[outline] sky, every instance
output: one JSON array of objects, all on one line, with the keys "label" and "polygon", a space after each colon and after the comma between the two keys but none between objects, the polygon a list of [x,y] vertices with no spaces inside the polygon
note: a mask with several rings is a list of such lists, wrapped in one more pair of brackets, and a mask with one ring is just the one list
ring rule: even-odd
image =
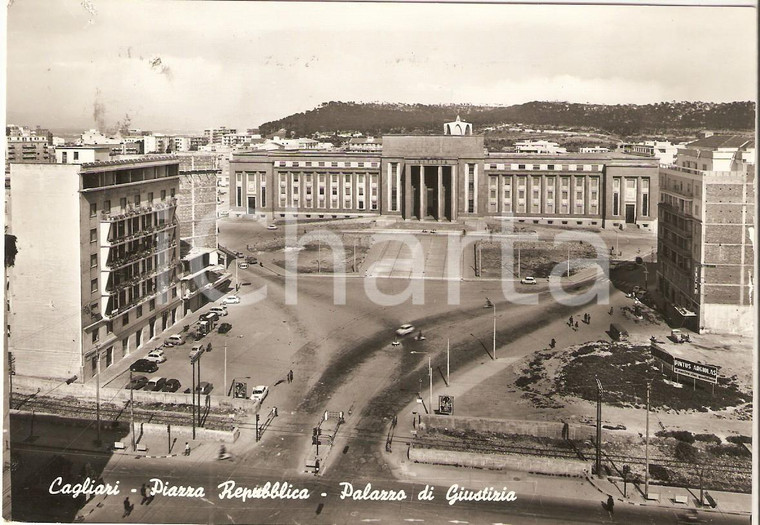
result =
[{"label": "sky", "polygon": [[7,10],[6,117],[7,123],[55,128],[109,128],[129,116],[132,128],[169,131],[190,131],[223,125],[244,129],[316,107],[326,101],[430,103],[514,104],[537,100],[622,104],[641,104],[679,100],[720,102],[756,99],[757,77],[755,9],[748,7],[667,7],[458,4],[243,2],[79,0],[13,0]]}]

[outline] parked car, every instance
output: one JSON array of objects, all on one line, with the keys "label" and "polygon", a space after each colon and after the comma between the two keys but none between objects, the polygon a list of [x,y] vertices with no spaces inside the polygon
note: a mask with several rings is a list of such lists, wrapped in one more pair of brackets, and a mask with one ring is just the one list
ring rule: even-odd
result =
[{"label": "parked car", "polygon": [[276,224],[270,224],[266,226],[267,230],[276,230],[278,228]]},{"label": "parked car", "polygon": [[163,386],[162,391],[165,392],[177,392],[181,385],[179,381],[176,379],[168,379]]},{"label": "parked car", "polygon": [[237,252],[236,253],[236,258],[242,258],[244,257],[244,253],[239,251]]},{"label": "parked car", "polygon": [[137,390],[142,389],[148,382],[147,376],[134,376],[126,388],[128,389]]},{"label": "parked car", "polygon": [[254,387],[253,387],[250,399],[261,404],[268,394],[268,387],[264,385],[259,385]]},{"label": "parked car", "polygon": [[240,269],[247,269],[249,266],[247,262],[242,262],[238,265]]},{"label": "parked car", "polygon": [[523,278],[519,281],[523,284],[532,285],[538,284],[535,278],[531,276],[527,276]]},{"label": "parked car", "polygon": [[228,323],[221,323],[218,329],[218,333],[222,334],[226,333],[230,331],[232,327],[232,325]]},{"label": "parked car", "polygon": [[224,301],[223,299],[223,304],[239,304],[240,302],[240,298],[236,296],[232,295],[225,297]]},{"label": "parked car", "polygon": [[146,386],[145,385],[145,390],[150,391],[161,391],[165,385],[166,381],[166,378],[160,377],[152,377],[148,382]]},{"label": "parked car", "polygon": [[404,324],[396,330],[396,334],[399,336],[403,336],[412,333],[415,329],[414,325],[408,324]]},{"label": "parked car", "polygon": [[158,365],[156,362],[145,359],[139,359],[130,366],[130,370],[134,372],[143,372],[152,373],[158,370]]},{"label": "parked car", "polygon": [[178,334],[175,334],[170,336],[166,339],[164,344],[167,346],[176,346],[181,345],[185,343],[185,340],[183,336]]},{"label": "parked car", "polygon": [[249,264],[258,264],[258,259],[254,256],[247,256],[245,259],[245,261]]},{"label": "parked car", "polygon": [[196,391],[199,392],[204,395],[208,395],[213,389],[213,384],[204,381],[199,383],[196,388]]},{"label": "parked car", "polygon": [[210,309],[210,312],[217,314],[219,317],[228,315],[228,313],[226,307],[222,306],[215,306]]},{"label": "parked car", "polygon": [[166,357],[164,354],[163,350],[159,349],[155,349],[147,355],[145,359],[151,361],[158,363],[162,363],[166,361]]}]

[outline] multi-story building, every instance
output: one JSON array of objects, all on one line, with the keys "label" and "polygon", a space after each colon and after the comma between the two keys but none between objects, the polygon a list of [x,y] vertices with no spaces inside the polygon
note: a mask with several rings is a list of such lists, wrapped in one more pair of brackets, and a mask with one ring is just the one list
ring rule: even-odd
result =
[{"label": "multi-story building", "polygon": [[305,151],[248,152],[233,155],[230,165],[230,213],[272,219],[296,216],[307,218],[337,218],[377,215],[395,216],[400,219],[464,220],[469,218],[508,217],[525,222],[612,227],[636,226],[644,229],[655,230],[657,217],[652,197],[657,195],[658,165],[656,161],[622,154],[568,154],[556,155],[489,153],[485,151],[483,135],[400,136],[388,135],[383,137],[382,151],[378,153],[328,153]]},{"label": "multi-story building", "polygon": [[144,152],[148,154],[155,153],[160,153],[158,154],[166,153],[167,151],[171,152],[174,146],[174,138],[169,136],[158,134],[148,135],[143,136],[143,144]]},{"label": "multi-story building", "polygon": [[360,152],[364,153],[369,152],[382,152],[382,139],[373,137],[364,137],[362,138],[351,138],[346,144],[347,151],[352,152]]},{"label": "multi-story building", "polygon": [[566,148],[560,147],[557,143],[544,140],[538,140],[534,141],[530,140],[519,141],[514,144],[515,150],[519,153],[546,154],[556,155],[557,154],[563,154],[567,153]]},{"label": "multi-story building", "polygon": [[140,159],[95,161],[79,164],[15,164],[11,166],[12,233],[17,239],[18,253],[10,275],[10,347],[16,359],[16,372],[22,375],[55,378],[69,378],[76,374],[82,381],[91,378],[98,368],[104,369],[124,358],[178,320],[181,313],[178,289],[180,266],[179,227],[176,216],[179,161],[171,156],[153,156]]},{"label": "multi-story building", "polygon": [[658,274],[659,288],[665,302],[666,312],[674,323],[696,331],[748,333],[753,330],[755,320],[752,306],[754,286],[753,264],[755,181],[755,151],[753,142],[743,137],[714,135],[693,142],[679,149],[675,165],[660,167],[660,186],[658,252]]},{"label": "multi-story building", "polygon": [[204,135],[207,144],[222,144],[224,135],[233,135],[237,134],[237,130],[229,128],[223,127],[204,129]]},{"label": "multi-story building", "polygon": [[29,163],[52,162],[52,157],[53,149],[46,136],[27,135],[25,136],[6,136],[6,143],[7,147],[6,156],[6,167],[11,163]]}]

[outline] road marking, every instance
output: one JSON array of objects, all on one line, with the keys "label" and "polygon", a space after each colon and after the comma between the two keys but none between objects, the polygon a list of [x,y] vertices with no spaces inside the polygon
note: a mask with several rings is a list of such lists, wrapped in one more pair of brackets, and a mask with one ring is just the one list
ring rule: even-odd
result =
[{"label": "road marking", "polygon": [[450,520],[449,523],[460,524],[467,524],[470,522],[464,521],[454,520]]},{"label": "road marking", "polygon": [[403,520],[405,521],[408,522],[424,522],[424,519],[407,518]]},{"label": "road marking", "polygon": [[216,505],[213,502],[206,498],[199,498],[202,500],[212,505]]},{"label": "road marking", "polygon": [[137,491],[137,489],[133,489],[135,488],[131,489],[131,493],[136,493]]},{"label": "road marking", "polygon": [[323,492],[322,494],[321,492],[321,497],[326,497],[327,495],[327,493]]},{"label": "road marking", "polygon": [[373,518],[367,518],[360,520],[363,522],[377,522],[381,521],[381,519]]}]

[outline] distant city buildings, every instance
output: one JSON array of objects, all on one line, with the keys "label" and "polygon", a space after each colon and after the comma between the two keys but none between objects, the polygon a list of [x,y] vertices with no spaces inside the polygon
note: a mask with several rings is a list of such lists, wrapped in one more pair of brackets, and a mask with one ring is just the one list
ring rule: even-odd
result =
[{"label": "distant city buildings", "polygon": [[350,152],[378,152],[382,151],[382,138],[368,137],[363,137],[361,138],[351,138],[346,144],[346,150]]},{"label": "distant city buildings", "polygon": [[223,140],[226,135],[233,135],[237,134],[237,130],[229,128],[223,126],[218,128],[209,128],[204,130],[204,135],[207,144],[223,144]]},{"label": "distant city buildings", "polygon": [[660,175],[659,229],[658,236],[658,273],[659,289],[664,298],[666,311],[675,322],[692,330],[751,334],[756,320],[752,303],[756,276],[753,272],[755,229],[754,219],[755,193],[755,142],[744,137],[712,135],[680,147],[674,164],[661,166]]},{"label": "distant city buildings", "polygon": [[566,148],[560,147],[557,143],[543,140],[528,140],[522,141],[515,142],[514,146],[517,153],[561,155],[567,153]]}]

